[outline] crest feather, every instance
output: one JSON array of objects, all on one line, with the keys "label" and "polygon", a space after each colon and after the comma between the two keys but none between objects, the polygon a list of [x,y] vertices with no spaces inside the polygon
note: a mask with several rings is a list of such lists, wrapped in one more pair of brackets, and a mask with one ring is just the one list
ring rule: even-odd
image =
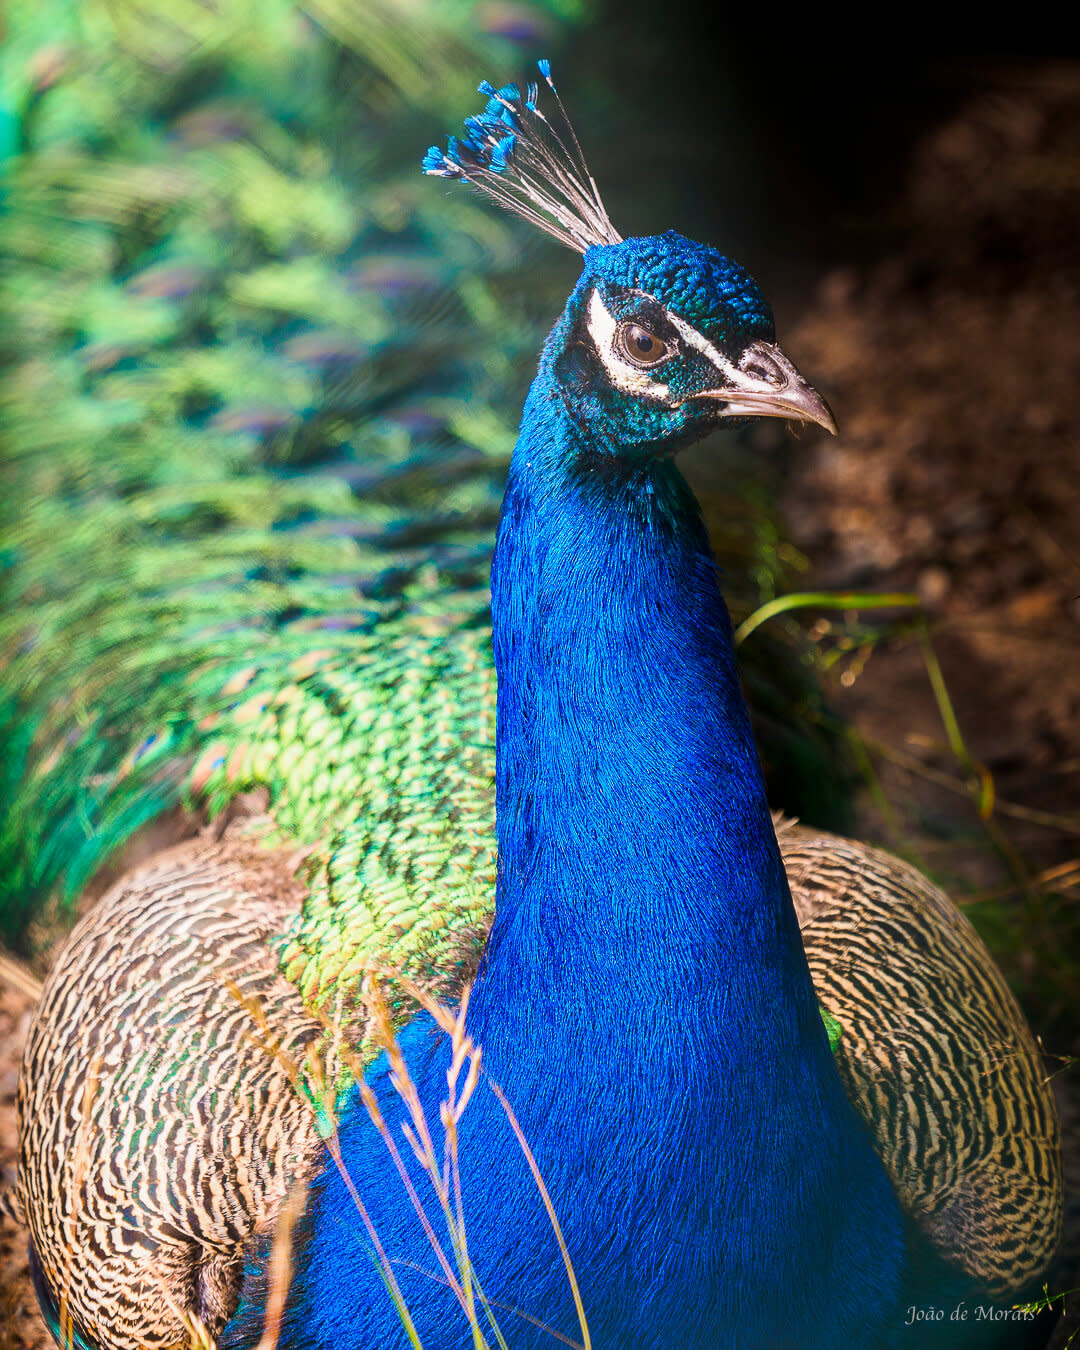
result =
[{"label": "crest feather", "polygon": [[555,101],[564,130],[562,135],[539,106],[539,84],[531,82],[524,93],[514,82],[497,89],[485,80],[477,90],[488,99],[483,113],[465,119],[463,138],[449,137],[446,151],[433,145],[421,163],[425,173],[469,183],[505,209],[515,213],[582,255],[591,245],[619,243],[622,239],[610,222],[576,136],[552,80],[549,61],[541,60],[537,66]]}]

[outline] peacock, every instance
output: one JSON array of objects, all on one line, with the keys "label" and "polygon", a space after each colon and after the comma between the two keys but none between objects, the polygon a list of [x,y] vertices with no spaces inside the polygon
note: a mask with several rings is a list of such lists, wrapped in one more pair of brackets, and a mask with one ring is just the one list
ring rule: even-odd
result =
[{"label": "peacock", "polygon": [[[571,132],[542,111],[538,88],[482,86],[486,109],[424,167],[473,184],[584,255],[584,270],[546,344],[525,407],[502,506],[488,599],[470,533],[430,569],[371,548],[371,575],[350,613],[297,589],[314,584],[293,557],[307,548],[302,485],[280,531],[279,575],[253,575],[247,603],[280,588],[240,667],[214,658],[242,620],[201,570],[204,664],[162,673],[172,725],[110,770],[109,790],[156,762],[167,774],[200,695],[217,690],[192,780],[221,799],[270,781],[274,799],[125,873],[77,927],[48,980],[27,1048],[20,1088],[20,1189],[42,1307],[59,1337],[87,1346],[176,1346],[199,1325],[224,1347],[257,1343],[272,1290],[270,1235],[298,1177],[313,1183],[296,1235],[280,1345],[407,1343],[401,1303],[425,1345],[463,1343],[450,1289],[430,1275],[431,1249],[358,1087],[345,1042],[371,1048],[361,987],[372,970],[391,969],[444,996],[471,982],[466,1024],[486,1072],[458,1126],[471,1255],[491,1306],[507,1311],[515,1346],[577,1336],[578,1313],[542,1198],[501,1101],[510,1101],[557,1212],[595,1342],[631,1346],[1017,1345],[1024,1331],[1009,1304],[1040,1287],[1059,1242],[1061,1191],[1055,1115],[1030,1032],[972,928],[925,878],[886,854],[772,819],[766,801],[707,533],[674,455],[722,421],[770,415],[832,426],[830,412],[775,343],[771,311],[738,264],[676,233],[622,240],[612,226]],[[438,1108],[451,1054],[427,1013],[407,1021],[399,1046],[423,1102]],[[363,1081],[393,1135],[403,1113],[386,1058],[375,1059]],[[355,1203],[359,1196],[403,1294],[394,1305]],[[293,842],[316,813],[332,842],[303,859]],[[107,638],[95,693],[109,683]],[[322,1063],[321,1084],[295,1066]],[[344,1167],[324,1165],[327,1138]],[[182,520],[172,555],[184,561]]]}]

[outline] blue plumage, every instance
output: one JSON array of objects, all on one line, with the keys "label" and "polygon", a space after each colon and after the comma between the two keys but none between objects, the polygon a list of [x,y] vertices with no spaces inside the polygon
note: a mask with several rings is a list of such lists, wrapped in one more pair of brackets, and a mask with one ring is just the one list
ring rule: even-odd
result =
[{"label": "blue plumage", "polygon": [[721,255],[717,251],[670,230],[660,236],[630,239],[618,248],[598,248],[588,259],[588,276],[614,289],[635,290],[663,297],[666,304],[698,329],[734,361],[754,339],[772,340],[775,334],[772,310],[754,279],[736,262]]},{"label": "blue plumage", "polygon": [[[846,1097],[823,1028],[765,796],[712,555],[695,501],[670,452],[708,431],[737,399],[741,350],[764,350],[773,322],[754,282],[716,252],[672,234],[588,248],[583,274],[547,343],[527,400],[501,517],[493,566],[492,604],[498,685],[496,797],[499,859],[496,917],[467,1017],[487,1070],[510,1100],[550,1190],[576,1269],[595,1345],[813,1350],[905,1344],[904,1307],[944,1278],[911,1235],[866,1128]],[[461,1124],[460,1156],[471,1261],[514,1347],[552,1345],[549,1328],[575,1339],[577,1317],[548,1218],[498,1100],[482,1083]],[[407,1345],[349,1186],[332,1167],[319,1179],[304,1221],[282,1347]],[[425,1347],[462,1345],[470,1339],[386,1148],[354,1094],[339,1134],[345,1165],[395,1272]],[[401,1042],[430,1120],[445,1092],[450,1047],[422,1016]],[[673,327],[682,343],[620,388],[627,338],[649,321],[651,342]],[[408,1117],[381,1061],[367,1075],[393,1135]],[[257,1284],[249,1282],[248,1303],[224,1344],[252,1344],[257,1335]]]}]

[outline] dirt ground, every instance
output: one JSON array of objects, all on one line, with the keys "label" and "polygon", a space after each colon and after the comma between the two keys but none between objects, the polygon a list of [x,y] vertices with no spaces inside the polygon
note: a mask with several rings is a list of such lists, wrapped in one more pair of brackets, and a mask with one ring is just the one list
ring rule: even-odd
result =
[{"label": "dirt ground", "polygon": [[[921,598],[972,768],[949,749],[919,639],[902,633],[872,646],[857,639],[833,667],[830,694],[835,707],[870,746],[891,816],[864,793],[860,833],[908,848],[968,903],[1056,1052],[1076,1054],[1080,861],[1080,409],[1080,257],[1075,235],[1080,199],[1080,74],[1074,66],[1010,74],[934,132],[915,153],[905,208],[888,227],[894,242],[876,265],[830,274],[788,345],[834,396],[841,435],[790,455],[782,508],[794,540],[811,561],[808,589],[914,592]],[[982,822],[967,788],[981,765],[992,780],[996,809]],[[844,625],[821,620],[815,630],[824,646],[835,643]]]},{"label": "dirt ground", "polygon": [[[810,561],[807,589],[916,592],[931,621],[934,645],[973,768],[947,747],[920,640],[910,632],[852,627],[833,613],[811,630],[836,659],[830,678],[833,703],[869,746],[883,795],[864,794],[859,832],[903,847],[945,877],[995,936],[1049,1051],[1079,1054],[1075,1022],[1077,898],[1080,876],[1080,385],[1080,266],[1075,241],[1080,189],[1080,77],[1073,67],[1008,75],[937,129],[913,157],[905,208],[896,219],[879,223],[882,261],[832,273],[785,346],[832,399],[842,434],[787,456],[782,508],[794,540]],[[50,1343],[37,1322],[18,1226],[0,1219],[0,1350],[42,1350]],[[16,1068],[30,1017],[30,997],[0,983],[0,1180],[13,1180]],[[997,806],[988,824],[979,817],[969,787],[980,766],[992,777]]]}]

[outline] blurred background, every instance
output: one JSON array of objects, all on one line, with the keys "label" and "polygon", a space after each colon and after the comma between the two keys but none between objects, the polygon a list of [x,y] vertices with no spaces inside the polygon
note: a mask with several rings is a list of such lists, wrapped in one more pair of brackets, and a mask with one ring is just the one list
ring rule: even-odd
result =
[{"label": "blurred background", "polygon": [[[965,26],[907,10],[875,34],[814,14],[608,0],[314,0],[14,1],[0,19],[0,345],[4,471],[0,548],[5,610],[0,623],[0,861],[12,913],[6,945],[40,974],[68,921],[61,909],[144,822],[179,803],[191,816],[226,800],[196,708],[174,713],[187,592],[160,593],[164,574],[231,618],[228,580],[243,555],[253,587],[284,587],[305,566],[326,586],[374,592],[435,566],[464,585],[482,580],[514,425],[539,344],[577,276],[574,256],[418,170],[420,154],[475,108],[477,80],[523,78],[537,56],[548,56],[615,225],[626,235],[674,227],[740,259],[771,297],[783,346],[834,406],[840,437],[796,439],[772,422],[696,448],[686,466],[706,509],[743,637],[740,653],[774,803],[810,822],[885,844],[936,876],[973,918],[1023,1001],[1054,1072],[1075,1073],[1080,952],[1080,308],[1080,59],[1049,27]],[[17,1228],[0,1229],[0,1347],[38,1345]],[[30,1012],[27,994],[0,986],[0,1145],[10,1168],[18,1055]],[[333,571],[341,539],[385,550],[384,562],[364,577]],[[31,896],[53,898],[45,920],[21,922]],[[282,606],[274,623],[302,622],[301,606]],[[123,667],[128,704],[111,691]]]}]

